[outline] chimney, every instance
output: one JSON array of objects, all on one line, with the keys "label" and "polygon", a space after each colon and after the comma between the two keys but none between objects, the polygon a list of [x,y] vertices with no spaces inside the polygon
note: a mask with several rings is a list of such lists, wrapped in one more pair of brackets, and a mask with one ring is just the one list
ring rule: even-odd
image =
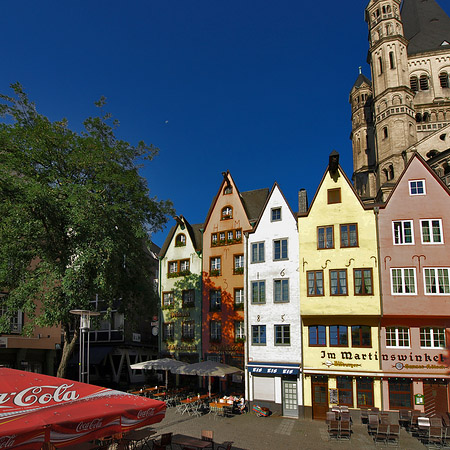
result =
[{"label": "chimney", "polygon": [[301,213],[306,213],[308,209],[308,204],[307,193],[306,189],[303,188],[299,190],[298,197],[298,212]]}]

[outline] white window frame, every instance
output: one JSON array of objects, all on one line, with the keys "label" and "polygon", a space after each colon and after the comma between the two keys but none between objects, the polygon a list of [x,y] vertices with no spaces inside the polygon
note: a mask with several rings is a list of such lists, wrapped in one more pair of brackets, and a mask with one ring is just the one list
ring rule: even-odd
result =
[{"label": "white window frame", "polygon": [[163,292],[163,306],[169,306],[174,305],[174,293],[173,291]]},{"label": "white window frame", "polygon": [[234,304],[237,305],[244,304],[244,289],[242,288],[236,288],[234,291]]},{"label": "white window frame", "polygon": [[[414,231],[413,220],[396,220],[392,222],[393,244],[396,245],[414,245]],[[411,242],[405,242],[405,224],[410,224],[411,236]],[[396,224],[400,224],[400,232],[398,236],[396,234]]]},{"label": "white window frame", "polygon": [[[416,179],[414,180],[409,180],[409,195],[411,196],[426,195],[426,186],[425,179]],[[412,191],[413,189],[417,189],[417,185],[415,186],[413,185],[418,183],[421,182],[422,184],[423,192],[419,192],[413,193]]]},{"label": "white window frame", "polygon": [[[386,333],[386,348],[410,348],[411,343],[410,336],[410,331],[408,327],[386,327],[385,331]],[[408,345],[400,345],[400,340],[401,336],[400,331],[402,335],[405,330],[407,331],[407,335]],[[394,345],[388,345],[388,334],[388,330],[393,330],[394,334],[392,337],[391,341],[394,340]],[[392,333],[390,332],[389,332],[390,335]]]},{"label": "white window frame", "polygon": [[[421,240],[422,244],[427,245],[436,245],[443,244],[444,242],[443,236],[442,219],[421,219],[420,221],[421,235]],[[433,226],[432,226],[434,221],[437,221],[439,224],[439,235],[440,241],[435,243],[434,239]],[[430,240],[429,242],[425,242],[424,239],[424,229],[423,224],[427,222],[428,223]]]},{"label": "white window frame", "polygon": [[216,340],[220,341],[222,338],[222,322],[213,320],[210,323],[210,339],[212,340]]},{"label": "white window frame", "polygon": [[209,270],[218,270],[220,273],[221,269],[221,258],[220,256],[218,257],[211,257],[211,269]]},{"label": "white window frame", "polygon": [[[445,340],[445,331],[446,331],[444,327],[420,327],[420,347],[426,349],[442,349],[446,347]],[[431,345],[422,345],[422,341],[429,341]],[[441,344],[436,346],[435,343],[435,337]]]},{"label": "white window frame", "polygon": [[235,321],[235,340],[237,339],[241,339],[245,338],[245,325],[244,321]]},{"label": "white window frame", "polygon": [[[437,295],[437,296],[441,295],[448,296],[450,293],[450,268],[442,267],[423,267],[424,285],[424,290],[425,295]],[[446,278],[443,279],[447,281],[447,283],[443,285],[445,292],[431,292],[429,290],[430,285],[427,282],[427,274],[432,270],[435,283],[434,285],[436,290],[437,291],[440,286],[439,282],[440,276],[439,271],[443,271],[447,273],[442,275]]]},{"label": "white window frame", "polygon": [[240,254],[241,255],[234,255],[234,268],[236,269],[240,268],[244,268],[244,255]]},{"label": "white window frame", "polygon": [[[391,268],[391,294],[394,295],[403,295],[401,296],[408,295],[417,295],[417,283],[416,268],[411,267],[407,267],[405,268]],[[411,269],[413,274],[414,280],[414,292],[405,292],[405,286],[406,288],[405,279],[405,271],[410,271]],[[401,277],[402,285],[401,285],[403,292],[395,292],[394,289],[394,281],[393,277],[394,275],[394,271],[398,271],[399,269],[401,272]]]}]

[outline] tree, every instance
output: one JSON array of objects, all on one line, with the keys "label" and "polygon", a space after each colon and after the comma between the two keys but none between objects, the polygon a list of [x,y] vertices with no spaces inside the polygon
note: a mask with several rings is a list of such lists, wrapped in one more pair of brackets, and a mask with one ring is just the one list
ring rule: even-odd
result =
[{"label": "tree", "polygon": [[[90,309],[90,301],[97,296],[111,307],[116,304],[129,320],[149,308],[156,295],[150,282],[147,250],[151,233],[162,229],[173,211],[171,202],[150,198],[146,180],[139,175],[137,161],[151,161],[159,150],[140,141],[136,146],[115,137],[116,123],[109,114],[86,118],[82,132],[78,133],[70,130],[66,119],[53,122],[38,112],[19,83],[11,85],[15,96],[0,95],[0,179],[0,286],[9,293],[3,299],[3,308],[9,312],[0,318],[0,332],[8,332],[9,322],[8,314],[22,310],[30,320],[26,333],[35,325],[44,326],[62,325],[64,343],[58,376],[64,376],[67,362],[74,348],[78,334],[78,326],[72,339],[69,330],[76,319],[69,311],[73,309]],[[103,97],[95,106],[103,107],[106,101]]]}]

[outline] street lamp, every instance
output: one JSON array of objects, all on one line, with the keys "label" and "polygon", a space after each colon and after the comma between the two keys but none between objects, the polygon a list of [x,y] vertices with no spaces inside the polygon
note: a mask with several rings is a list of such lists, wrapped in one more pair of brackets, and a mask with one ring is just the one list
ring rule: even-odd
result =
[{"label": "street lamp", "polygon": [[89,347],[90,339],[89,337],[90,319],[93,316],[98,316],[101,314],[98,312],[87,310],[70,310],[70,313],[80,316],[80,333],[79,356],[79,382],[89,383]]}]

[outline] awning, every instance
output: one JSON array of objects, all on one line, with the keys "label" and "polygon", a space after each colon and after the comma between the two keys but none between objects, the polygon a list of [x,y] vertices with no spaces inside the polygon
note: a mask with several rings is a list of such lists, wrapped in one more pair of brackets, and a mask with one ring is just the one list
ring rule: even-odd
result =
[{"label": "awning", "polygon": [[280,376],[283,375],[298,375],[300,372],[300,364],[286,364],[268,363],[256,362],[252,362],[247,364],[247,368],[248,372],[255,374],[268,374]]}]

